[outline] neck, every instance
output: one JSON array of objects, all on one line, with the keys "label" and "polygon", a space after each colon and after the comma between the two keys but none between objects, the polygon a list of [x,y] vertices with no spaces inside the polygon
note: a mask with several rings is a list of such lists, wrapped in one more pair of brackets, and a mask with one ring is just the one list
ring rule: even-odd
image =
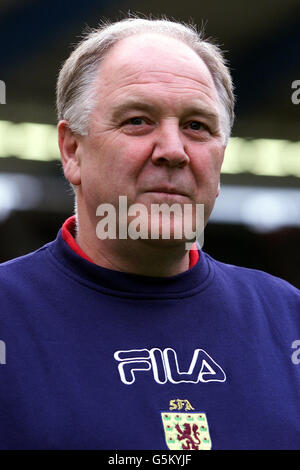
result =
[{"label": "neck", "polygon": [[174,241],[170,240],[145,240],[141,239],[135,240],[128,239],[122,240],[118,239],[114,240],[109,239],[103,240],[98,239],[96,235],[96,222],[91,220],[86,213],[83,214],[78,211],[77,220],[77,225],[76,242],[80,247],[95,264],[113,270],[148,276],[159,277],[167,277],[179,274],[189,269],[189,253],[185,248],[185,242]]}]

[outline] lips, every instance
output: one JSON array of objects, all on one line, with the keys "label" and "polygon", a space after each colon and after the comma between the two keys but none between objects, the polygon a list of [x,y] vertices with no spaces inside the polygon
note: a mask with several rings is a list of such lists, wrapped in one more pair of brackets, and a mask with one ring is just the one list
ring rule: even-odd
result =
[{"label": "lips", "polygon": [[178,188],[164,187],[156,187],[145,191],[145,192],[162,193],[178,195],[183,196],[187,196],[187,194],[183,191]]}]

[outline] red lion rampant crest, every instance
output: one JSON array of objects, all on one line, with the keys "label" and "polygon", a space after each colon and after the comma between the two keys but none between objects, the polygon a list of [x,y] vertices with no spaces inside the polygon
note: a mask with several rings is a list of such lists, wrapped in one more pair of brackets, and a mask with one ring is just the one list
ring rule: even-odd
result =
[{"label": "red lion rampant crest", "polygon": [[178,432],[177,437],[179,441],[185,440],[185,443],[182,443],[182,447],[184,450],[188,450],[192,449],[194,450],[198,450],[201,442],[199,438],[198,426],[194,423],[192,427],[189,423],[184,423],[183,425],[184,429],[182,430],[178,424],[175,427]]}]

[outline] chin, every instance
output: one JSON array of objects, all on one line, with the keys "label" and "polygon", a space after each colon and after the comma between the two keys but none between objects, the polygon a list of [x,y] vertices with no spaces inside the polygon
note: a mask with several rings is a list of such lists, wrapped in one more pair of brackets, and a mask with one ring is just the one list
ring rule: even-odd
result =
[{"label": "chin", "polygon": [[186,243],[190,243],[190,241],[189,240],[181,239],[171,239],[173,238],[167,239],[160,238],[158,239],[144,239],[143,241],[148,247],[152,246],[153,248],[170,249],[178,248],[182,247],[183,252],[184,251],[186,250],[185,245]]}]

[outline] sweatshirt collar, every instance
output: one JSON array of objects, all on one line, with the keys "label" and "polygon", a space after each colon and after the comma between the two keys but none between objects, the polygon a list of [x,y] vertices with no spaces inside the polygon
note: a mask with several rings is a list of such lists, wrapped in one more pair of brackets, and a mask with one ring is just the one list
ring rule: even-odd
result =
[{"label": "sweatshirt collar", "polygon": [[[93,263],[93,262],[84,252],[77,243],[75,239],[76,223],[76,217],[73,215],[67,219],[64,223],[62,227],[62,236],[65,241],[72,250],[80,256],[90,262]],[[189,268],[190,269],[198,262],[199,258],[199,254],[198,250],[196,250],[194,244],[193,247],[194,249],[190,250],[189,255],[190,259]]]},{"label": "sweatshirt collar", "polygon": [[[150,299],[154,300],[165,299],[176,299],[189,297],[196,294],[206,288],[212,280],[214,271],[208,257],[201,250],[201,256],[198,252],[198,262],[191,268],[174,276],[166,277],[156,277],[140,275],[126,272],[117,271],[105,268],[94,263],[87,257],[77,244],[76,251],[74,250],[76,242],[69,228],[70,226],[74,228],[75,222],[75,217],[70,220],[68,219],[60,230],[55,241],[49,244],[52,261],[56,264],[57,268],[69,278],[84,286],[111,296],[138,299]],[[71,236],[74,241],[72,243]]]}]

